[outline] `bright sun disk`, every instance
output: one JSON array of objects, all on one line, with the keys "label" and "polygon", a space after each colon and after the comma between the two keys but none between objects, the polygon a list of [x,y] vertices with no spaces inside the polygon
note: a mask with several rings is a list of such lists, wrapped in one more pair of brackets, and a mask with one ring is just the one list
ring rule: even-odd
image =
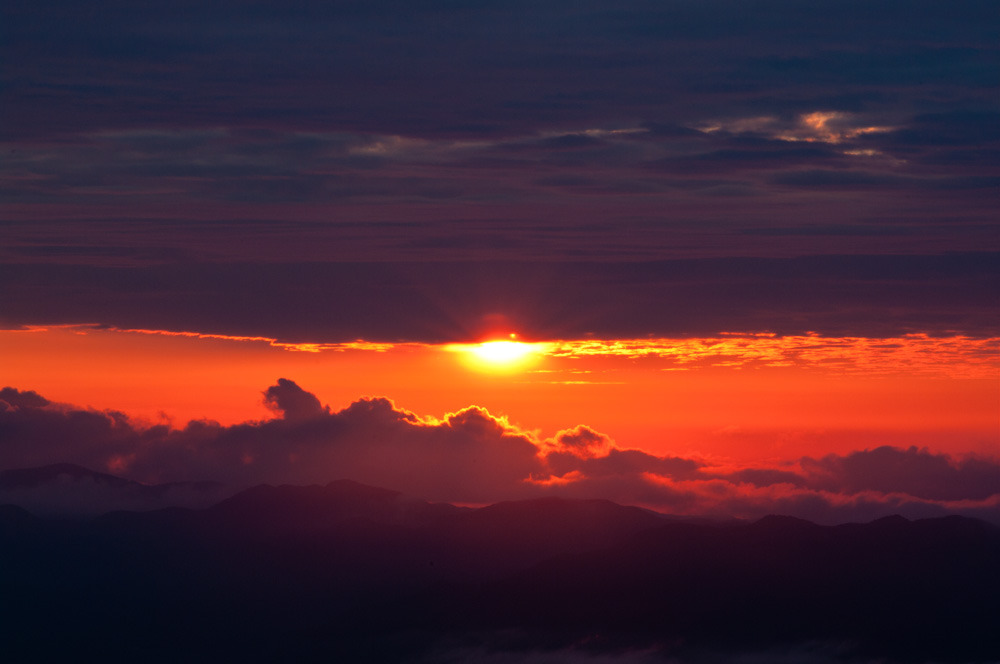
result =
[{"label": "bright sun disk", "polygon": [[472,353],[485,362],[501,365],[505,365],[517,362],[525,358],[533,352],[531,344],[514,341],[493,341],[479,344],[472,348]]},{"label": "bright sun disk", "polygon": [[447,347],[448,350],[461,353],[471,365],[482,370],[506,372],[516,370],[538,357],[542,350],[543,344],[522,342],[513,340],[498,340],[472,344],[454,344]]}]

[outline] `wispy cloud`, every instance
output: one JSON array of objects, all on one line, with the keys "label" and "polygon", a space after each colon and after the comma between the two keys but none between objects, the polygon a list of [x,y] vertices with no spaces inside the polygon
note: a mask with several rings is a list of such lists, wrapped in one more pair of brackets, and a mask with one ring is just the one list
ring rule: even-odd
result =
[{"label": "wispy cloud", "polygon": [[[1000,371],[1000,337],[936,336],[916,334],[885,338],[863,337],[837,337],[818,335],[779,335],[772,333],[728,333],[708,338],[616,339],[611,340],[591,339],[522,342],[515,344],[524,347],[523,354],[565,359],[589,357],[654,358],[665,361],[664,371],[691,370],[715,367],[746,368],[771,368],[794,367],[825,371],[836,374],[945,376],[955,378],[992,378]],[[186,331],[105,328],[92,326],[67,326],[82,332],[155,335],[266,344],[283,350],[313,353],[355,351],[383,353],[410,348],[474,355],[481,353],[481,344],[436,344],[372,342],[361,340],[339,343],[288,342],[269,337],[215,334]],[[580,376],[576,368],[558,371],[569,376],[556,382],[590,383],[599,381]],[[46,330],[46,326],[29,326],[25,329]]]},{"label": "wispy cloud", "polygon": [[764,116],[729,119],[696,124],[695,128],[707,133],[724,132],[735,135],[750,134],[790,142],[815,142],[837,144],[852,140],[866,135],[894,131],[894,127],[887,125],[876,125],[866,122],[864,118],[854,113],[839,111],[826,111],[819,110],[800,114],[792,121],[773,116]]},{"label": "wispy cloud", "polygon": [[995,376],[1000,367],[1000,338],[934,337],[924,334],[914,334],[891,338],[835,337],[816,335],[739,334],[731,333],[719,337],[686,339],[589,340],[552,342],[546,351],[554,357],[615,356],[632,358],[651,357],[669,360],[671,364],[665,370],[689,369],[714,366],[741,367],[788,367],[819,368],[838,373],[878,375],[899,373],[926,374],[968,378]]}]

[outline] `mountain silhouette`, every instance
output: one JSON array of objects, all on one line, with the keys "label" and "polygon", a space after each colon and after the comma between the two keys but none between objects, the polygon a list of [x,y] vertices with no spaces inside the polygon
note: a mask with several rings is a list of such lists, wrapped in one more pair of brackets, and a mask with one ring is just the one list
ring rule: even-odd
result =
[{"label": "mountain silhouette", "polygon": [[69,463],[62,463],[33,468],[0,470],[0,504],[9,503],[19,505],[40,516],[54,516],[72,518],[89,518],[115,509],[149,510],[172,505],[181,505],[189,507],[207,507],[232,493],[218,482],[178,482],[148,485]]},{"label": "mountain silhouette", "polygon": [[203,509],[172,508],[140,512],[116,511],[86,521],[39,518],[15,506],[0,507],[0,628],[4,633],[5,661],[52,661],[70,658],[157,661],[442,661],[493,657],[498,661],[527,661],[539,655],[613,658],[641,651],[653,661],[729,661],[803,651],[802,661],[987,662],[999,660],[1000,527],[960,516],[912,521],[899,517],[830,527],[775,514],[752,523],[677,521],[649,511],[599,500],[542,499],[506,502],[475,509],[430,503],[389,490],[341,480],[322,486],[256,486]]},{"label": "mountain silhouette", "polygon": [[62,479],[72,481],[88,480],[113,487],[136,486],[144,486],[136,482],[112,475],[91,470],[78,465],[67,463],[58,463],[35,468],[0,470],[0,490],[32,488]]},{"label": "mountain silhouette", "polygon": [[316,532],[328,529],[340,523],[351,520],[367,520],[375,522],[403,524],[412,526],[435,522],[449,516],[466,510],[449,504],[433,504],[417,499],[409,498],[398,492],[364,485],[350,480],[337,480],[323,486],[260,485],[241,492],[206,510],[203,515],[206,520],[215,522],[221,527],[252,529],[262,533]]}]

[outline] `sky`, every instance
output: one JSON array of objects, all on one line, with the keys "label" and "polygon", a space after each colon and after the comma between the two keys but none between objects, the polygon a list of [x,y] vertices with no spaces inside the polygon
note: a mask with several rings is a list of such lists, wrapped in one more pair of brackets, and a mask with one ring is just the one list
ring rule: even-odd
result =
[{"label": "sky", "polygon": [[959,512],[1000,520],[1000,234],[995,216],[1000,188],[1000,15],[994,2],[607,1],[131,2],[25,2],[5,8],[0,35],[0,387],[0,470],[67,461],[141,481],[320,482],[346,477],[442,500],[475,503],[548,493],[608,498],[674,512],[749,516],[778,511],[826,521]]}]

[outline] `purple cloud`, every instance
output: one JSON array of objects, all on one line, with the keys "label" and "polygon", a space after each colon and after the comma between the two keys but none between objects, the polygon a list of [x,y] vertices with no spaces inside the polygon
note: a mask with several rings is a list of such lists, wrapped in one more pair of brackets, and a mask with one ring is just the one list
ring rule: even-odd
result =
[{"label": "purple cloud", "polygon": [[[677,513],[754,518],[770,513],[785,513],[829,523],[901,513],[911,518],[957,513],[1000,521],[1000,461],[984,458],[956,458],[923,450],[885,447],[814,459],[807,457],[785,468],[748,467],[722,473],[703,460],[656,456],[640,450],[619,448],[609,436],[582,425],[567,429],[545,441],[476,406],[465,408],[439,419],[422,417],[383,398],[364,398],[335,413],[321,405],[317,397],[287,379],[281,379],[263,393],[280,418],[228,426],[196,420],[177,430],[165,426],[141,427],[118,412],[85,410],[52,403],[37,394],[5,387],[0,412],[0,467],[11,469],[69,462],[152,485],[189,480],[216,480],[234,488],[260,483],[323,484],[342,477],[438,501],[484,503],[543,495],[601,498]],[[125,504],[158,504],[137,488]],[[87,489],[88,504],[108,504],[108,500]],[[12,502],[31,503],[24,495],[17,499]]]}]

